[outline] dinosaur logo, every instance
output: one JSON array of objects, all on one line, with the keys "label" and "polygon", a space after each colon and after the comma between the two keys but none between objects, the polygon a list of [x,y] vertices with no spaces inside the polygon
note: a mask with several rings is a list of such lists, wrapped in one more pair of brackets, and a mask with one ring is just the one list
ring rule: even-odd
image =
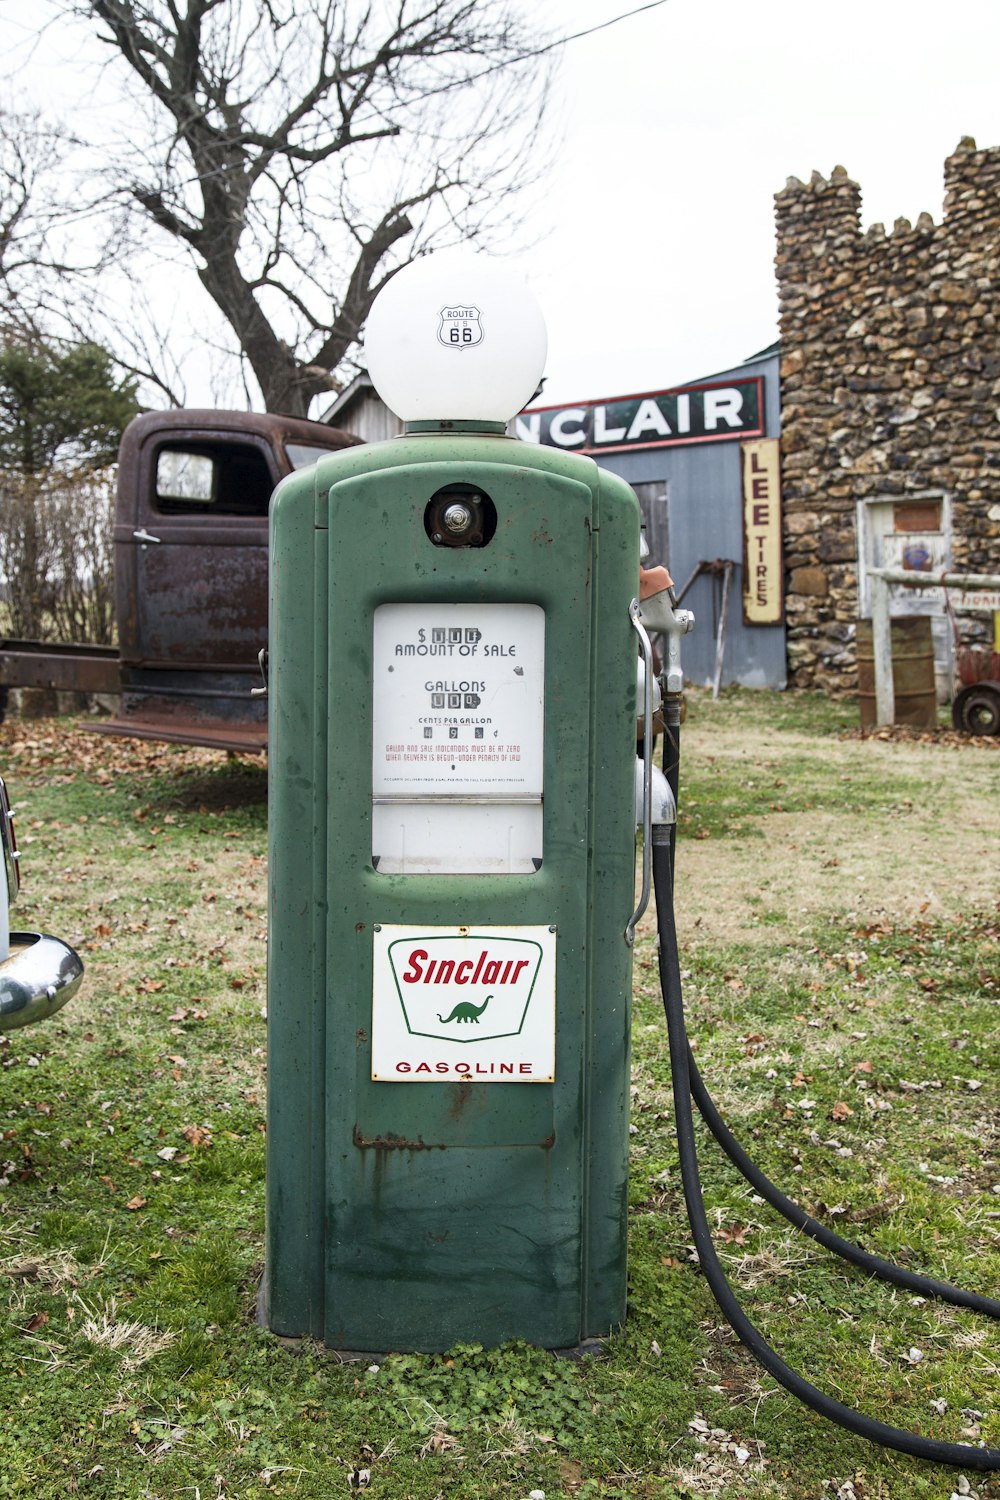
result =
[{"label": "dinosaur logo", "polygon": [[447,1024],[453,1021],[460,1023],[472,1023],[479,1024],[479,1018],[483,1013],[493,996],[489,995],[478,1008],[469,1002],[461,1002],[456,1005],[448,1016],[442,1016],[439,1012],[437,1018],[443,1024]]}]

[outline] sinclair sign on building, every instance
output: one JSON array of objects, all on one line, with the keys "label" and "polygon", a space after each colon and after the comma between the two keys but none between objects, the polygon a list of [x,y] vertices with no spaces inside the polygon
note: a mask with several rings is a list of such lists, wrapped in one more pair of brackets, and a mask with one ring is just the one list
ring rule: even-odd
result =
[{"label": "sinclair sign on building", "polygon": [[780,479],[778,456],[779,411],[778,355],[776,346],[737,367],[685,386],[528,409],[516,419],[515,434],[519,439],[584,454],[622,476],[636,489],[642,505],[651,562],[667,564],[679,588],[695,575],[684,603],[696,613],[696,630],[685,644],[685,668],[692,681],[706,684],[738,682],[746,686],[783,687],[786,679]]}]

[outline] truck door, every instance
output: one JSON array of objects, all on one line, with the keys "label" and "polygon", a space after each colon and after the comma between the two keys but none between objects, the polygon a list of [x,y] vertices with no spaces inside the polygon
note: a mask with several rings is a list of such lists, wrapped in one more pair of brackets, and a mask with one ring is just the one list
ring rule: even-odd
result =
[{"label": "truck door", "polygon": [[124,607],[119,610],[121,662],[143,667],[193,668],[208,671],[256,670],[256,657],[267,636],[267,530],[269,497],[281,476],[274,451],[263,436],[204,431],[190,437],[181,432],[153,433],[140,451],[131,503],[119,505],[116,544],[118,590]]}]

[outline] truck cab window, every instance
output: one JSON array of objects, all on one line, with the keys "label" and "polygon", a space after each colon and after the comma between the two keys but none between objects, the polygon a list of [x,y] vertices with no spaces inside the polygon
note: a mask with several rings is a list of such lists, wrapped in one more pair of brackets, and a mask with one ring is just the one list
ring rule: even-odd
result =
[{"label": "truck cab window", "polygon": [[204,514],[265,517],[275,482],[264,452],[250,444],[199,445],[188,447],[163,446],[157,452],[154,503],[156,511],[165,515]]}]

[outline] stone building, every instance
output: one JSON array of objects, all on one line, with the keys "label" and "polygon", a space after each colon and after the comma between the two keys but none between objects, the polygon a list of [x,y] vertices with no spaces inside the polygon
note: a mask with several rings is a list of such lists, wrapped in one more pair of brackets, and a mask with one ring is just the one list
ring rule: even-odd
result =
[{"label": "stone building", "polygon": [[[845,690],[856,686],[854,643],[856,620],[871,612],[866,567],[885,564],[976,572],[1000,572],[1000,349],[997,296],[1000,279],[1000,148],[981,150],[967,137],[945,164],[944,216],[940,225],[924,212],[914,225],[899,218],[888,235],[880,223],[861,233],[861,190],[838,165],[827,180],[816,172],[807,185],[792,177],[776,198],[782,401],[781,430],[789,685]],[[939,590],[899,590],[893,611],[931,613],[941,676],[948,674],[952,633]],[[959,615],[968,638],[986,637],[988,615]]]}]

